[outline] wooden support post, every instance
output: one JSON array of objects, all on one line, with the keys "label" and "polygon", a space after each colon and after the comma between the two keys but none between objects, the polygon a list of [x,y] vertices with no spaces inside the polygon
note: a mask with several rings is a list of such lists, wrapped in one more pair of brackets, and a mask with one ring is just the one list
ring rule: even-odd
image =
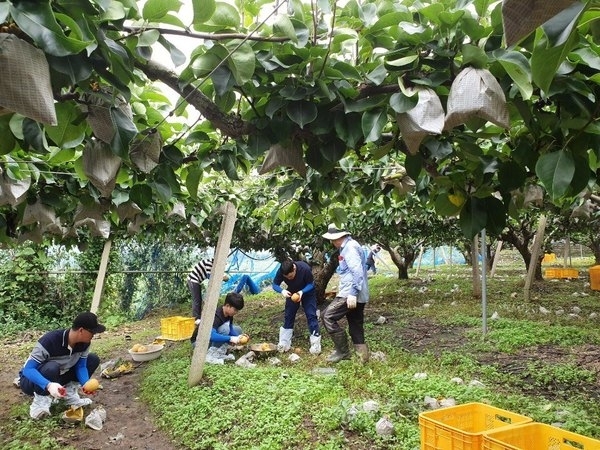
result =
[{"label": "wooden support post", "polygon": [[213,321],[218,304],[222,282],[232,237],[234,227],[236,220],[237,211],[232,203],[228,202],[223,207],[223,217],[207,290],[202,310],[202,319],[200,323],[196,343],[193,354],[188,381],[190,387],[197,385],[200,381],[202,377],[204,364],[209,344]]},{"label": "wooden support post", "polygon": [[481,298],[481,282],[479,268],[479,238],[477,234],[473,238],[473,242],[471,255],[472,263],[472,273],[473,295],[474,298]]},{"label": "wooden support post", "polygon": [[490,277],[493,277],[495,273],[500,254],[502,247],[503,243],[500,239],[497,243],[496,249],[494,254],[494,258],[492,264],[491,272],[490,273]]},{"label": "wooden support post", "polygon": [[97,314],[105,281],[106,273],[112,241],[109,239],[105,242],[101,258],[100,265],[97,276],[90,312]]},{"label": "wooden support post", "polygon": [[418,259],[417,267],[415,275],[415,277],[418,277],[421,265],[424,250],[423,246],[420,246],[420,249]]},{"label": "wooden support post", "polygon": [[541,247],[543,242],[546,224],[547,219],[545,215],[541,215],[538,224],[538,228],[535,236],[531,254],[531,258],[525,283],[524,293],[525,301],[529,301],[531,294],[531,286],[534,278]]}]

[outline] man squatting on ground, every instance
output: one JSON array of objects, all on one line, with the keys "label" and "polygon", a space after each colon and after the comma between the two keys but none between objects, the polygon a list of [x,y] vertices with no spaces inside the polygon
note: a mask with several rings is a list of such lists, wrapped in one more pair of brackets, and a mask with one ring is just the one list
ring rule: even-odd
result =
[{"label": "man squatting on ground", "polygon": [[327,361],[336,363],[351,356],[346,333],[338,323],[345,315],[348,325],[349,333],[358,355],[363,363],[369,360],[369,351],[365,342],[364,327],[364,309],[369,299],[368,281],[366,269],[365,253],[360,244],[351,237],[348,231],[339,229],[332,223],[323,237],[331,241],[334,246],[339,250],[337,274],[339,274],[339,283],[337,295],[323,312],[323,322],[334,343],[335,351],[328,357]]},{"label": "man squatting on ground", "polygon": [[[285,300],[283,327],[280,327],[278,348],[279,352],[287,352],[291,348],[295,318],[301,303],[305,313],[310,334],[309,338],[311,354],[321,354],[321,339],[317,311],[317,301],[313,275],[311,267],[305,261],[295,261],[287,260],[282,262],[273,280],[272,287],[276,292],[281,293]],[[288,289],[283,289],[280,285],[285,282]],[[294,293],[298,296],[297,301],[292,300]]]},{"label": "man squatting on ground", "polygon": [[[99,357],[93,353],[89,353],[90,344],[95,334],[105,332],[105,326],[98,323],[97,316],[90,312],[85,312],[78,315],[74,320],[71,328],[51,331],[43,335],[36,344],[20,372],[19,385],[23,393],[34,397],[29,411],[32,419],[39,419],[50,414],[50,407],[53,399],[64,399],[67,405],[77,407],[89,405],[93,401],[89,398],[81,398],[78,392],[80,385],[84,385],[100,364]],[[92,393],[82,390],[84,394],[89,395]]]}]

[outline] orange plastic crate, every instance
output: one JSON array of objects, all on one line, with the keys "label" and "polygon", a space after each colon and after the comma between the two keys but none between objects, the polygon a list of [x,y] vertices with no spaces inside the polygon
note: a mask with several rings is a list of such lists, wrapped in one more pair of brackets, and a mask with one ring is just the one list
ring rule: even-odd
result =
[{"label": "orange plastic crate", "polygon": [[175,316],[161,319],[161,338],[168,340],[182,340],[190,338],[193,333],[195,325],[195,319],[181,316]]},{"label": "orange plastic crate", "polygon": [[421,450],[482,450],[483,433],[490,430],[498,429],[531,422],[532,418],[481,403],[469,403],[462,405],[424,412],[419,415]]},{"label": "orange plastic crate", "polygon": [[501,430],[494,431],[484,434],[482,450],[600,450],[600,441],[545,424],[537,423],[530,423]]}]

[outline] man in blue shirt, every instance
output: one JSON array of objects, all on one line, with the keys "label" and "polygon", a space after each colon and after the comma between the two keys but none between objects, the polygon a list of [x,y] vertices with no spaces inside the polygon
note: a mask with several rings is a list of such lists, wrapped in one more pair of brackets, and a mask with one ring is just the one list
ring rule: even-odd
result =
[{"label": "man in blue shirt", "polygon": [[347,320],[349,333],[358,355],[363,363],[367,362],[369,357],[369,351],[365,342],[364,327],[364,308],[369,299],[369,293],[367,281],[365,254],[360,244],[351,237],[348,231],[342,230],[331,224],[323,237],[331,241],[334,246],[339,250],[337,272],[339,276],[339,286],[336,296],[323,312],[323,322],[334,343],[335,351],[328,357],[327,361],[336,363],[351,356],[346,333],[338,323],[344,316]]},{"label": "man in blue shirt", "polygon": [[[310,334],[310,354],[321,354],[321,339],[317,314],[317,302],[312,269],[306,262],[286,260],[282,262],[280,267],[276,274],[271,287],[285,298],[284,319],[284,325],[280,327],[278,349],[281,353],[290,351],[296,314],[301,303],[305,313]],[[285,290],[280,286],[283,282],[288,286]]]},{"label": "man in blue shirt", "polygon": [[[95,334],[105,332],[105,326],[98,323],[97,316],[90,312],[85,312],[78,315],[74,320],[71,329],[62,329],[48,332],[39,339],[20,372],[19,386],[24,393],[34,398],[30,408],[30,417],[36,420],[51,414],[49,410],[53,398],[60,399],[65,399],[67,405],[77,407],[88,405],[92,403],[91,399],[80,397],[78,392],[80,385],[84,385],[99,365],[100,361],[97,355],[89,352],[90,343]],[[84,390],[83,394],[91,394]]]}]

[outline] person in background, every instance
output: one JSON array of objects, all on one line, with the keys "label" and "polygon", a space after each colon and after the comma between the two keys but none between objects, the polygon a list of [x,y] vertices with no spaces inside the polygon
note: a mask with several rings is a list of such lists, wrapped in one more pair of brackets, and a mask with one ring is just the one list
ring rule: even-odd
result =
[{"label": "person in background", "polygon": [[[301,303],[305,313],[309,330],[310,354],[321,354],[321,338],[317,313],[317,302],[313,275],[311,268],[306,262],[286,260],[282,262],[280,267],[276,274],[271,287],[285,298],[284,317],[284,322],[279,331],[278,351],[285,352],[290,350],[292,341],[294,324],[296,315]],[[286,290],[280,286],[283,282],[287,285]]]},{"label": "person in background", "polygon": [[[188,275],[187,280],[188,287],[192,296],[192,315],[195,320],[195,327],[190,341],[194,344],[198,331],[198,326],[200,322],[203,302],[202,293],[202,284],[205,280],[210,278],[214,260],[214,258],[206,258],[199,261],[192,269]],[[228,281],[230,277],[226,274],[224,274],[223,281]]]},{"label": "person in background", "polygon": [[[98,367],[100,363],[99,357],[89,351],[91,341],[96,334],[104,332],[106,328],[98,322],[97,316],[90,312],[83,312],[75,318],[70,328],[51,331],[43,335],[35,345],[19,374],[19,386],[26,395],[33,396],[33,400],[30,406],[30,418],[39,419],[49,415],[53,398],[58,399],[64,399],[67,405],[77,407],[89,405],[93,401],[89,398],[81,398],[78,393],[80,386],[85,384]],[[86,396],[92,393],[81,390]]]},{"label": "person in background", "polygon": [[336,296],[323,312],[323,322],[326,329],[333,341],[336,350],[327,358],[328,362],[336,363],[344,359],[349,359],[351,355],[345,330],[340,326],[339,321],[346,316],[350,336],[360,359],[364,364],[369,358],[369,350],[365,342],[364,323],[364,309],[369,299],[369,295],[365,253],[360,244],[351,237],[348,231],[337,228],[334,224],[330,224],[327,231],[322,237],[331,241],[334,246],[339,249],[337,274],[339,274],[339,284]]},{"label": "person in background", "polygon": [[366,268],[367,272],[372,269],[373,274],[376,274],[377,270],[376,271],[375,259],[374,259],[376,254],[380,252],[381,248],[379,245],[375,244],[376,245],[371,246],[366,259]]},{"label": "person in background", "polygon": [[196,325],[198,325],[201,318],[202,306],[202,282],[210,277],[213,264],[213,258],[206,258],[199,261],[192,269],[188,275],[187,280],[188,287],[192,296],[192,315],[196,320]]}]

